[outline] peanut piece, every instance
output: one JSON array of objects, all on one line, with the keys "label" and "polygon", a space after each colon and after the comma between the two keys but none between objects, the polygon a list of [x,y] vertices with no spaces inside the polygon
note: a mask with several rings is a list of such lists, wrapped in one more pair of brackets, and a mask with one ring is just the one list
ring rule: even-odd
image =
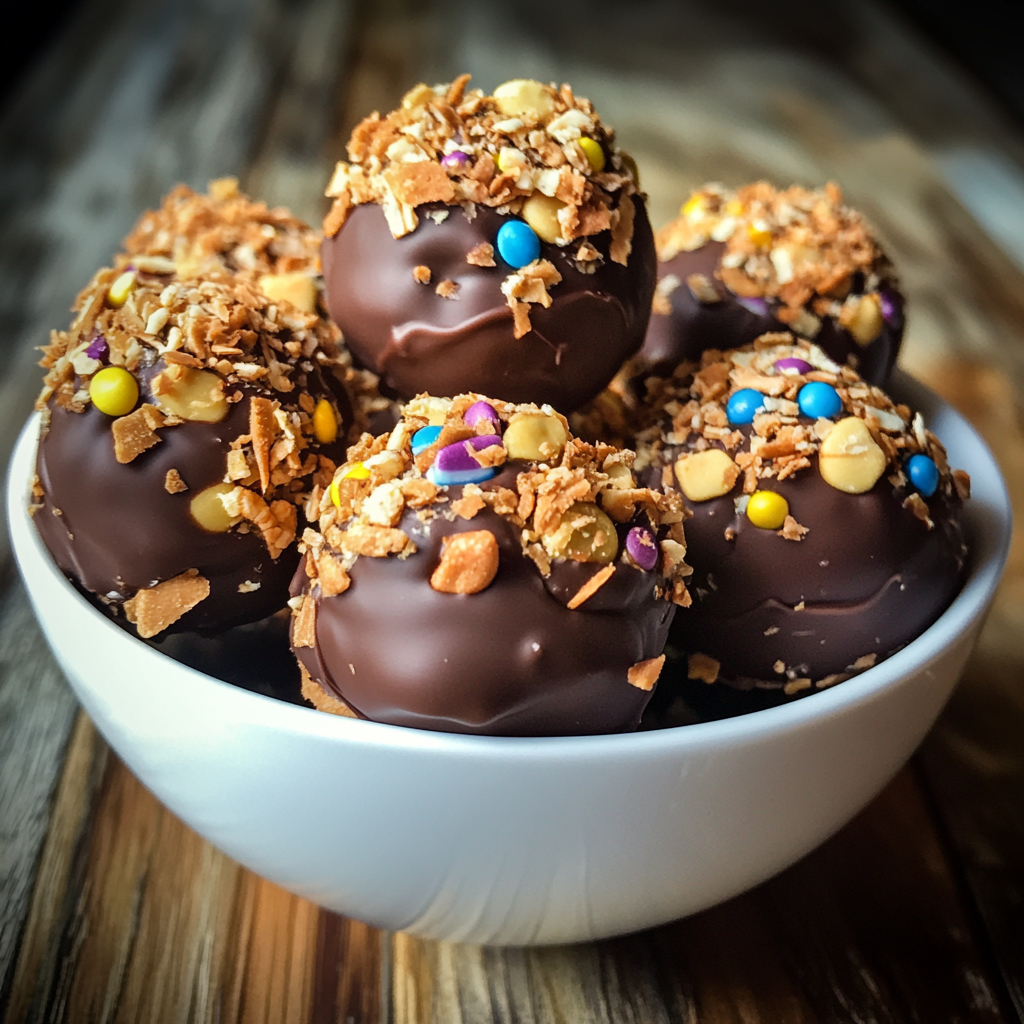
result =
[{"label": "peanut piece", "polygon": [[499,547],[493,534],[486,529],[458,534],[445,538],[439,563],[430,579],[431,587],[440,592],[454,594],[473,594],[483,590],[492,582],[497,572],[499,563]]},{"label": "peanut piece", "polygon": [[837,422],[822,443],[819,453],[819,470],[823,479],[837,490],[852,494],[865,493],[871,489],[886,470],[887,460],[885,454],[872,437],[865,422],[856,417],[848,417]]},{"label": "peanut piece", "polygon": [[712,448],[682,457],[675,462],[675,475],[684,494],[690,501],[699,502],[723,496],[731,491],[740,474],[740,469],[727,453],[720,449]]}]

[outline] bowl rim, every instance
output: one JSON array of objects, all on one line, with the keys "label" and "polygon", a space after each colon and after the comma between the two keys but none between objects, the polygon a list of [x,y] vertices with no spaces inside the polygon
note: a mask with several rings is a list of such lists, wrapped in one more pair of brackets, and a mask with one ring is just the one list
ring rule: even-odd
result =
[{"label": "bowl rim", "polygon": [[[878,698],[901,678],[936,661],[970,629],[987,608],[1001,579],[1011,540],[1012,514],[1006,485],[994,457],[977,431],[962,415],[909,375],[897,372],[890,388],[912,393],[916,407],[928,406],[932,420],[939,411],[953,417],[968,442],[978,446],[993,472],[991,494],[971,499],[965,518],[977,546],[965,584],[948,609],[927,630],[885,661],[838,685],[785,704],[715,721],[618,734],[582,736],[518,737],[482,736],[438,732],[339,717],[248,691],[169,658],[122,629],[85,600],[57,567],[33,525],[27,501],[34,475],[40,413],[32,413],[18,437],[8,470],[7,513],[12,547],[28,592],[34,590],[28,572],[41,570],[75,600],[97,629],[113,631],[119,641],[135,645],[135,656],[159,669],[169,662],[194,683],[236,702],[239,714],[268,727],[349,745],[396,748],[414,752],[512,760],[559,760],[594,757],[631,760],[736,743],[752,743],[796,731]],[[986,512],[998,531],[980,538],[980,519]]]}]

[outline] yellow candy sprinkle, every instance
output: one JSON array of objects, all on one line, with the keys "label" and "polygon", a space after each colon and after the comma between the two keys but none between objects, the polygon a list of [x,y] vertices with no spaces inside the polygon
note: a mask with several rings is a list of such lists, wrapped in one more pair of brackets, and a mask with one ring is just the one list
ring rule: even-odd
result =
[{"label": "yellow candy sprinkle", "polygon": [[338,419],[332,406],[326,399],[321,398],[316,405],[312,419],[314,434],[318,442],[322,444],[329,444],[336,441],[338,433]]},{"label": "yellow candy sprinkle", "polygon": [[782,527],[789,512],[788,502],[783,496],[775,492],[758,490],[751,494],[747,505],[746,514],[753,525],[763,529],[778,529]]},{"label": "yellow candy sprinkle", "polygon": [[727,202],[724,208],[725,215],[731,217],[740,217],[744,211],[743,203],[737,199],[732,199]]},{"label": "yellow candy sprinkle", "polygon": [[362,461],[355,464],[342,475],[342,479],[355,479],[359,480],[368,479],[371,475],[369,470]]},{"label": "yellow candy sprinkle", "polygon": [[694,194],[681,206],[681,214],[688,219],[696,219],[703,215],[705,204],[704,197],[699,194]]},{"label": "yellow candy sprinkle", "polygon": [[755,245],[762,248],[766,248],[771,245],[772,237],[772,233],[762,221],[756,221],[748,226],[747,230],[748,236]]},{"label": "yellow candy sprinkle", "polygon": [[89,394],[93,403],[100,412],[115,417],[127,414],[134,408],[139,396],[138,384],[132,375],[125,368],[112,366],[100,370],[91,379],[89,385]]},{"label": "yellow candy sprinkle", "polygon": [[513,147],[504,147],[499,151],[496,163],[499,171],[502,173],[518,173],[522,168],[523,162],[519,151]]},{"label": "yellow candy sprinkle", "polygon": [[599,173],[604,169],[606,162],[605,154],[599,143],[595,140],[588,137],[583,137],[578,140],[579,146],[583,151],[592,169],[595,173]]},{"label": "yellow candy sprinkle", "polygon": [[117,278],[110,287],[107,294],[107,304],[114,308],[119,308],[124,305],[135,285],[135,271],[126,271]]}]

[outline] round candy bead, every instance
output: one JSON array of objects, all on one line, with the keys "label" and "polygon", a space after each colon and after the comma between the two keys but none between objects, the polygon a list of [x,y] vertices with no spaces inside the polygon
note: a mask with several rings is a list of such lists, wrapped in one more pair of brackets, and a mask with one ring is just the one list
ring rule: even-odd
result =
[{"label": "round candy bead", "polygon": [[754,389],[746,388],[739,390],[730,397],[727,404],[727,414],[730,424],[739,425],[752,423],[755,415],[763,410],[764,400],[764,395]]},{"label": "round candy bead", "polygon": [[804,415],[814,419],[831,417],[842,411],[843,407],[842,400],[835,388],[825,382],[810,382],[802,387],[798,394],[798,403],[800,410]]},{"label": "round candy bead", "polygon": [[500,418],[494,408],[487,402],[481,400],[470,406],[463,415],[463,419],[467,426],[474,427],[482,421],[486,421],[496,427],[500,426]]},{"label": "round candy bead", "polygon": [[591,168],[595,173],[599,173],[604,169],[606,162],[606,156],[600,144],[594,139],[587,137],[583,137],[578,140],[579,146],[583,151]]},{"label": "round candy bead", "polygon": [[751,494],[747,504],[746,513],[749,519],[754,526],[764,529],[778,529],[782,527],[789,512],[788,502],[783,496],[775,492],[758,490]]},{"label": "round candy bead", "polygon": [[439,486],[478,483],[491,479],[496,473],[494,468],[480,465],[469,453],[467,445],[478,451],[495,445],[500,446],[502,442],[498,435],[480,435],[466,441],[454,443],[439,450],[427,473],[428,480]]},{"label": "round candy bead", "polygon": [[111,366],[100,370],[91,378],[89,385],[89,394],[93,403],[100,412],[110,416],[122,416],[132,411],[139,397],[138,385],[131,373],[122,367]]},{"label": "round candy bead", "polygon": [[315,407],[312,418],[312,422],[315,439],[322,444],[330,444],[336,441],[338,432],[338,419],[332,406],[326,399],[321,398]]},{"label": "round candy bead", "polygon": [[936,491],[939,481],[939,471],[934,461],[928,456],[921,454],[915,454],[907,461],[907,471],[911,482],[915,489],[925,497],[931,497]]},{"label": "round candy bead", "polygon": [[638,526],[629,530],[626,537],[626,550],[640,568],[646,571],[653,570],[658,561],[658,547],[653,534],[650,530]]},{"label": "round candy bead", "polygon": [[[340,479],[351,479],[362,480],[369,479],[371,474],[363,462],[357,462],[352,465],[341,475]],[[332,481],[329,488],[329,493],[332,501],[339,509],[341,504],[338,486],[338,477],[335,477]]]},{"label": "round candy bead", "polygon": [[443,167],[448,170],[459,171],[466,167],[469,162],[469,158],[467,154],[459,150],[456,150],[442,157],[440,162]]},{"label": "round candy bead", "polygon": [[506,263],[517,270],[539,258],[541,250],[540,239],[534,230],[525,222],[518,220],[509,220],[499,229],[496,240],[499,254]]},{"label": "round candy bead", "polygon": [[417,455],[422,451],[431,446],[438,438],[442,430],[442,426],[427,426],[417,431],[413,436],[411,442],[411,448],[413,455]]},{"label": "round candy bead", "polygon": [[794,357],[788,357],[777,360],[774,364],[774,367],[777,372],[782,374],[791,373],[803,375],[807,373],[813,369],[812,365],[802,359]]}]

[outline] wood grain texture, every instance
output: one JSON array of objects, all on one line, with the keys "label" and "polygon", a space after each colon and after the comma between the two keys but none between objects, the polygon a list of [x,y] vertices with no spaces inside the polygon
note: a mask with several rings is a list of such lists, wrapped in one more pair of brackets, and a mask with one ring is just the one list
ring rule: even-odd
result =
[{"label": "wood grain texture", "polygon": [[[198,186],[219,173],[237,173],[249,189],[315,220],[323,205],[320,188],[352,125],[372,108],[387,110],[416,80],[439,81],[468,68],[485,87],[520,74],[568,80],[595,101],[639,160],[656,222],[671,216],[688,189],[707,179],[837,180],[880,227],[901,270],[912,308],[904,364],[964,410],[995,448],[1020,506],[1024,476],[1024,276],[967,212],[942,175],[942,155],[950,146],[972,146],[1024,164],[1024,139],[884,9],[862,0],[819,6],[787,0],[766,9],[744,2],[648,0],[644,5],[521,2],[517,7],[464,0],[377,0],[357,5],[326,0],[87,0],[68,34],[0,121],[0,458],[37,389],[32,346],[66,320],[66,305],[140,212],[177,179]],[[319,909],[254,876],[201,840],[147,793],[80,716],[37,632],[22,591],[4,575],[0,620],[0,1011],[5,1021],[579,1022],[996,1022],[1024,1016],[1024,716],[1020,636],[1024,623],[1024,542],[1017,535],[1006,580],[964,682],[916,763],[840,834],[781,876],[721,907],[659,929],[602,943],[533,950],[466,947],[392,935]]]}]

